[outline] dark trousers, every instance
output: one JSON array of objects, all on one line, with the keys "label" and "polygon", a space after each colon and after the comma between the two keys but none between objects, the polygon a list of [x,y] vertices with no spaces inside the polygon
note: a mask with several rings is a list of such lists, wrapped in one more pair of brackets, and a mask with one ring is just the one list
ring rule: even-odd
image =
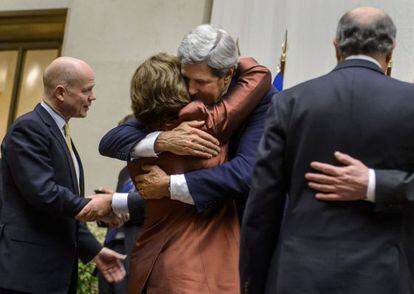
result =
[{"label": "dark trousers", "polygon": [[12,290],[0,288],[0,294],[30,294],[27,292],[23,292]]}]

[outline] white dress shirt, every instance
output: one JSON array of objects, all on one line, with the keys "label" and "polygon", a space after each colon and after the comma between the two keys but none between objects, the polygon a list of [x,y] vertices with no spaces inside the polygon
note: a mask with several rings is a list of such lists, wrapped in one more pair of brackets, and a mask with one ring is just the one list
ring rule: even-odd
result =
[{"label": "white dress shirt", "polygon": [[[41,101],[41,105],[51,116],[60,130],[63,137],[65,139],[64,127],[66,123],[66,121],[54,110],[46,103],[43,101]],[[79,164],[75,155],[73,152],[69,152],[71,153],[72,160],[74,164],[77,180],[79,192],[80,194],[80,184],[79,186],[80,180],[80,171]]]}]

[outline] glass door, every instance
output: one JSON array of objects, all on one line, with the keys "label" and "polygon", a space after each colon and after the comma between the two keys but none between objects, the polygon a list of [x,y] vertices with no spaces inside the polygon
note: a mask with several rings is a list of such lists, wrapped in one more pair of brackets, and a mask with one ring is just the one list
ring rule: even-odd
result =
[{"label": "glass door", "polygon": [[43,84],[42,75],[48,64],[50,64],[59,54],[58,49],[47,49],[45,50],[29,50],[25,51],[21,78],[13,120],[17,118],[23,114],[33,110],[36,104],[40,102],[43,92]]},{"label": "glass door", "polygon": [[65,28],[67,9],[51,9],[49,10],[17,11],[0,11],[0,142],[3,140],[8,128],[15,119],[25,113],[32,110],[37,103],[41,100],[43,89],[43,82],[42,75],[47,65],[54,59],[59,56]]},{"label": "glass door", "polygon": [[17,50],[12,50],[8,51],[0,51],[0,142],[7,131],[8,123],[10,119],[15,77],[19,51]]}]

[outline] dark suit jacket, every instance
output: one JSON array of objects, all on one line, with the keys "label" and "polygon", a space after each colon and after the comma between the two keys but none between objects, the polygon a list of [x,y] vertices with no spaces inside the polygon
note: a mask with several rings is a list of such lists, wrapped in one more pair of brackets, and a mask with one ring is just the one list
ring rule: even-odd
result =
[{"label": "dark suit jacket", "polygon": [[2,199],[3,205],[0,221],[0,288],[4,288],[33,293],[67,293],[72,275],[76,271],[78,256],[85,262],[93,258],[102,248],[83,223],[78,222],[72,218],[89,201],[83,197],[83,173],[80,159],[75,148],[74,150],[80,166],[80,191],[78,191],[74,166],[64,139],[54,120],[41,105],[37,105],[35,110],[19,118],[11,127],[2,144],[2,168],[4,187]]},{"label": "dark suit jacket", "polygon": [[[199,212],[209,208],[219,207],[224,201],[230,198],[235,198],[239,200],[238,205],[242,208],[249,191],[252,169],[255,161],[257,148],[258,144],[263,132],[265,116],[269,106],[271,98],[277,91],[273,87],[263,98],[260,103],[253,112],[232,137],[229,144],[229,161],[221,165],[212,168],[196,170],[191,172],[185,173],[185,177],[196,207]],[[99,151],[102,155],[120,159],[121,160],[129,160],[129,155],[134,146],[148,134],[141,123],[134,119],[109,131],[102,139],[99,146]],[[263,67],[257,65],[248,71],[263,70]],[[232,83],[237,83],[237,74]]]},{"label": "dark suit jacket", "polygon": [[[133,225],[136,226],[140,226],[144,222],[145,212],[145,206],[144,201],[136,190],[135,188],[134,191],[129,192],[128,199],[128,208],[130,216],[129,221],[124,225],[129,226]],[[128,169],[125,166],[120,172],[118,176],[116,191],[121,192],[122,187],[130,178]]]},{"label": "dark suit jacket", "polygon": [[[406,171],[414,171],[414,138],[412,134],[414,127],[414,86],[385,76],[375,64],[362,60],[349,60],[341,63],[329,74],[301,84],[285,91],[275,97],[267,118],[264,137],[259,146],[258,158],[253,177],[253,187],[247,203],[242,227],[240,268],[242,289],[247,293],[413,293],[413,281],[409,268],[414,263],[411,258],[413,245],[412,223],[407,226],[414,213],[412,206],[403,200],[391,201],[379,196],[375,204],[365,201],[337,202],[323,202],[315,199],[315,192],[308,188],[304,176],[310,169],[311,160],[334,163],[333,151],[342,151],[362,160],[365,164],[376,169],[395,169]],[[286,194],[289,199],[285,210]]]},{"label": "dark suit jacket", "polygon": [[[139,229],[128,230],[128,228],[133,226],[138,228],[144,222],[145,212],[145,205],[144,201],[134,187],[133,191],[127,192],[122,190],[124,184],[130,180],[129,172],[127,166],[121,169],[119,174],[117,183],[116,192],[121,193],[128,193],[128,207],[130,218],[122,227],[118,228],[108,228],[107,233],[105,237],[105,245],[109,245],[116,240],[115,238],[118,232],[123,232],[126,236],[126,232],[133,231],[135,236]],[[131,252],[131,250],[128,250],[125,252]],[[128,249],[133,249],[132,248],[126,248]]]},{"label": "dark suit jacket", "polygon": [[[2,200],[3,191],[2,178],[2,172],[1,168],[0,169],[0,214],[1,216]],[[1,167],[1,157],[0,159],[0,167]]]}]

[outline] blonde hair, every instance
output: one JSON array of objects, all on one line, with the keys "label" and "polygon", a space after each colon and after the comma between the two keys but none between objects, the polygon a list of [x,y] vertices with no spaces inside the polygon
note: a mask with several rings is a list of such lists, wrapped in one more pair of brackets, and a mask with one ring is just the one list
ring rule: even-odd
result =
[{"label": "blonde hair", "polygon": [[189,103],[190,99],[185,82],[181,74],[181,67],[180,62],[177,57],[167,53],[159,53],[147,59],[138,67],[133,76],[131,82],[131,105],[134,115],[150,130],[155,130],[164,128],[166,124],[174,122],[178,118],[178,114],[181,108]]}]

